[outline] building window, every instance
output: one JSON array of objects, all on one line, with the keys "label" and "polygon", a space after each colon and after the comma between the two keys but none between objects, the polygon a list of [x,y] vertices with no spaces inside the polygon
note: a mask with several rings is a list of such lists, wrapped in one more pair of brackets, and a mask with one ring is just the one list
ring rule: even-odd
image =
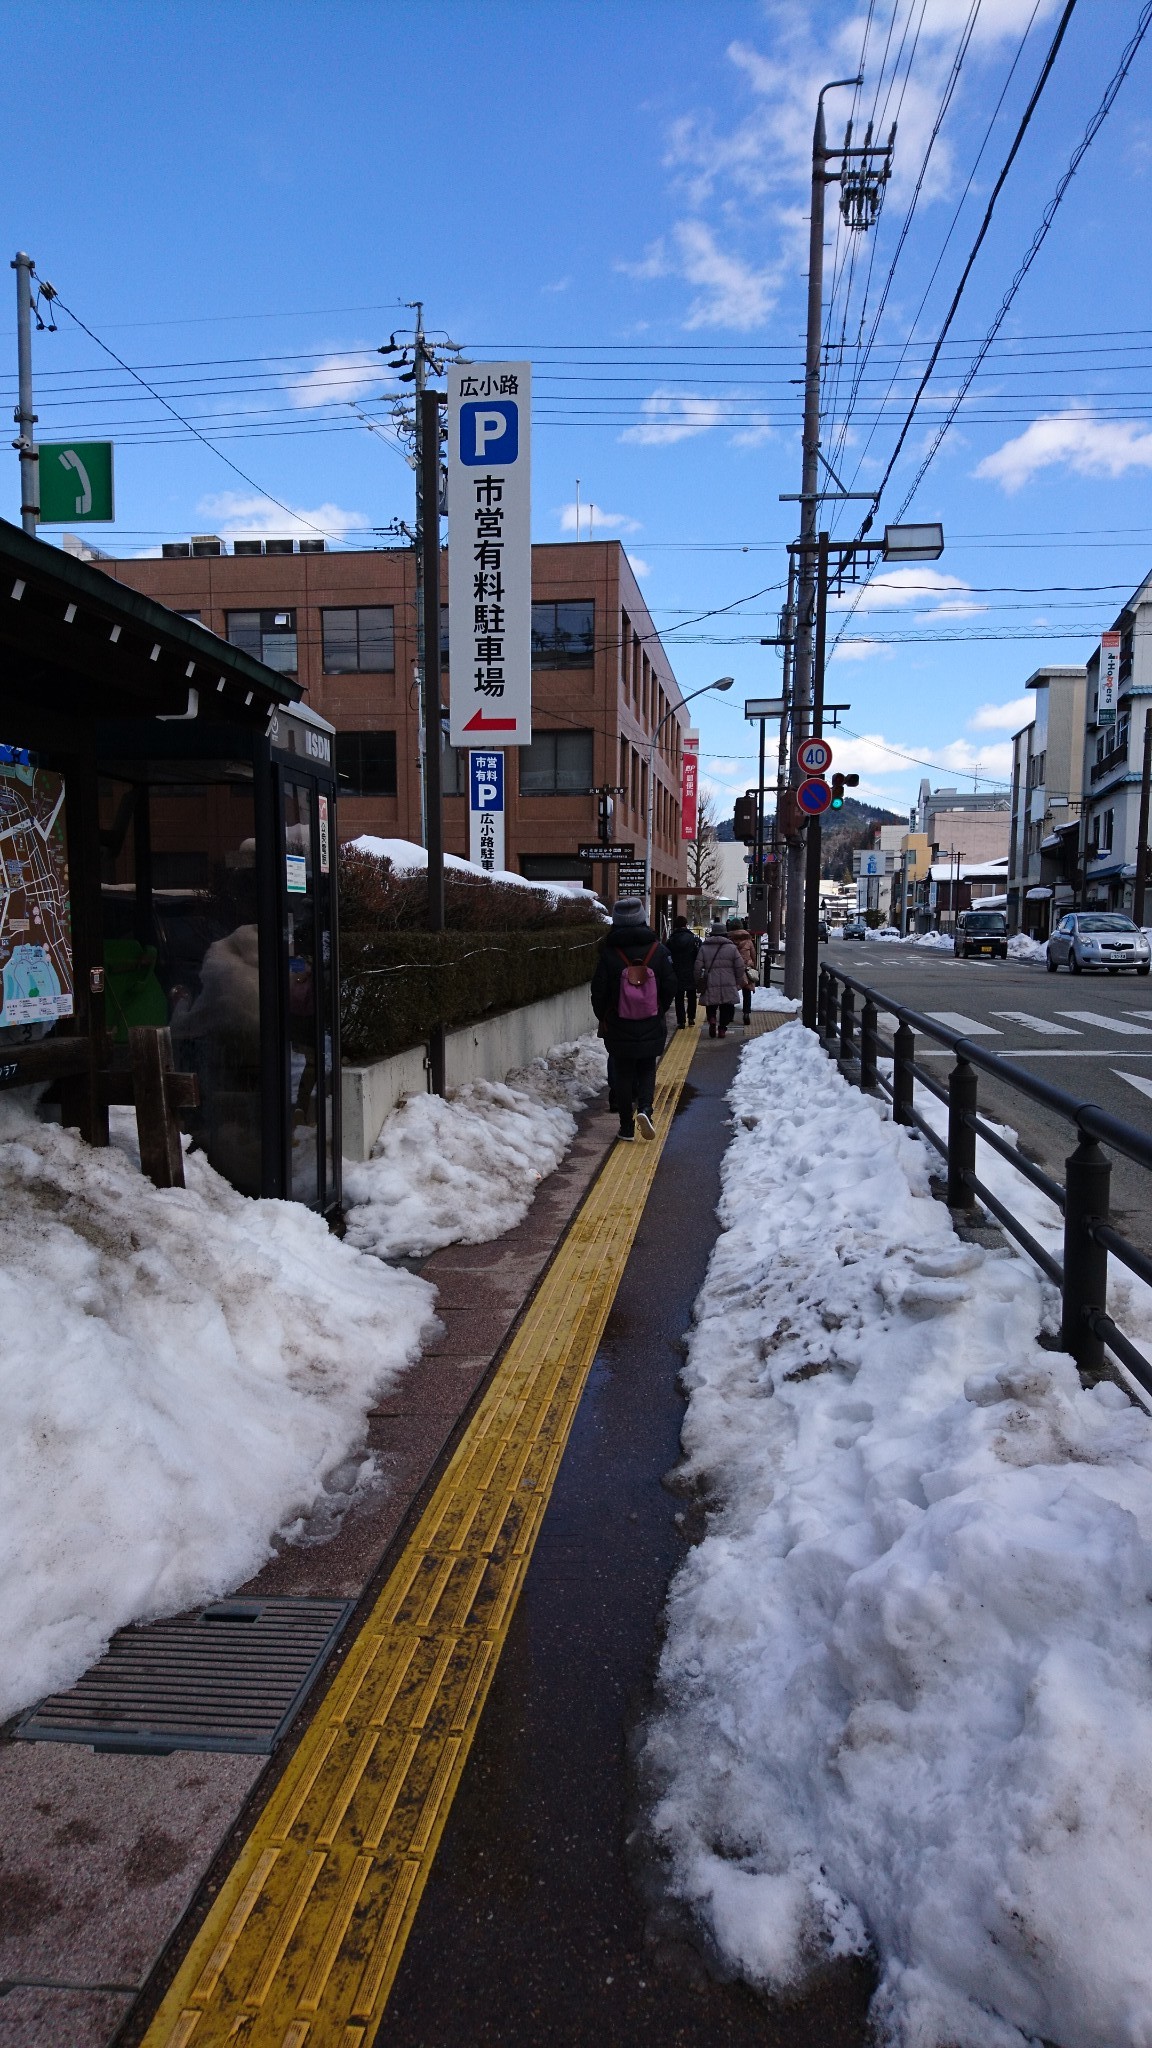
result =
[{"label": "building window", "polygon": [[534,732],[531,745],[520,749],[520,794],[525,795],[568,795],[589,793],[593,782],[593,732],[578,731]]},{"label": "building window", "polygon": [[227,638],[230,643],[278,672],[295,673],[298,668],[296,610],[230,611],[226,616]]},{"label": "building window", "polygon": [[394,731],[361,731],[357,732],[338,732],[335,736],[335,761],[338,785],[342,794],[354,796],[395,796],[397,789],[396,764],[396,736]]},{"label": "building window", "polygon": [[532,603],[532,666],[542,668],[568,668],[592,666],[594,656],[594,602]]},{"label": "building window", "polygon": [[328,674],[392,672],[394,668],[394,614],[391,606],[326,609],[322,610],[323,671]]},{"label": "building window", "polygon": [[468,794],[468,751],[445,745],[442,750],[442,795],[447,796],[462,796]]},{"label": "building window", "polygon": [[589,890],[593,886],[591,865],[583,863],[571,856],[539,855],[525,853],[520,856],[520,870],[526,879],[537,881],[579,881]]}]

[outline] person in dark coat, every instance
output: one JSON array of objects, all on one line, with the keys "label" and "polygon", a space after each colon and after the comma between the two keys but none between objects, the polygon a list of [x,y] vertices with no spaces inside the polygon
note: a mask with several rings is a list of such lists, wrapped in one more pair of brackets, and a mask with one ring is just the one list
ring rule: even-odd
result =
[{"label": "person in dark coat", "polygon": [[667,942],[676,977],[675,1007],[678,1027],[683,1028],[696,1023],[697,995],[695,984],[696,962],[701,943],[699,938],[689,925],[686,916],[677,916],[674,921],[673,930]]},{"label": "person in dark coat", "polygon": [[[619,1138],[629,1142],[636,1136],[654,1138],[653,1106],[657,1062],[666,1044],[666,1014],[676,995],[676,975],[669,953],[646,922],[643,905],[638,898],[621,898],[613,908],[611,930],[605,935],[591,981],[591,1001],[608,1054],[610,1089],[620,1121]],[[621,1016],[621,985],[629,962],[647,965],[655,981],[655,1014]]]}]

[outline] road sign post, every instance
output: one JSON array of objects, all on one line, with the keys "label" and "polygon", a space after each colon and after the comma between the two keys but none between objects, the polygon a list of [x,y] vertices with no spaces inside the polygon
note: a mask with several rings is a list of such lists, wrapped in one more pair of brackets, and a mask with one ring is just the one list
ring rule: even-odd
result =
[{"label": "road sign post", "polygon": [[451,542],[449,555],[450,741],[457,748],[528,746],[531,742],[531,703],[530,364],[526,362],[455,364],[448,371],[448,489]]},{"label": "road sign post", "polygon": [[114,517],[113,445],[109,442],[38,444],[40,507],[40,524],[68,524],[92,522],[111,522]]}]

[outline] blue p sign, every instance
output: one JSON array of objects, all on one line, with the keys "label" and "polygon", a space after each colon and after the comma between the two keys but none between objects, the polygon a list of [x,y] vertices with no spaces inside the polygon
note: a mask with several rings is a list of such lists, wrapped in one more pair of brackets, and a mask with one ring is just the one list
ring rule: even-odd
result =
[{"label": "blue p sign", "polygon": [[502,400],[463,403],[460,408],[460,461],[467,466],[495,465],[504,466],[515,462],[518,454],[518,404],[514,401]]}]

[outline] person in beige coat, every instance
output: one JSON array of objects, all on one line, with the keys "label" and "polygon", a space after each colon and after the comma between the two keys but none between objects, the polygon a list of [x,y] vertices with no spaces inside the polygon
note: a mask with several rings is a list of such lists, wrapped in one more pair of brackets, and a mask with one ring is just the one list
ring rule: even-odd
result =
[{"label": "person in beige coat", "polygon": [[724,1037],[733,1019],[736,1001],[746,983],[747,975],[742,955],[718,919],[704,940],[697,960],[697,988],[703,997],[710,1037]]},{"label": "person in beige coat", "polygon": [[742,1022],[745,1028],[750,1024],[752,994],[758,964],[757,957],[757,942],[750,932],[742,926],[738,918],[728,920],[727,931],[740,953],[746,970],[746,978],[742,993]]}]

